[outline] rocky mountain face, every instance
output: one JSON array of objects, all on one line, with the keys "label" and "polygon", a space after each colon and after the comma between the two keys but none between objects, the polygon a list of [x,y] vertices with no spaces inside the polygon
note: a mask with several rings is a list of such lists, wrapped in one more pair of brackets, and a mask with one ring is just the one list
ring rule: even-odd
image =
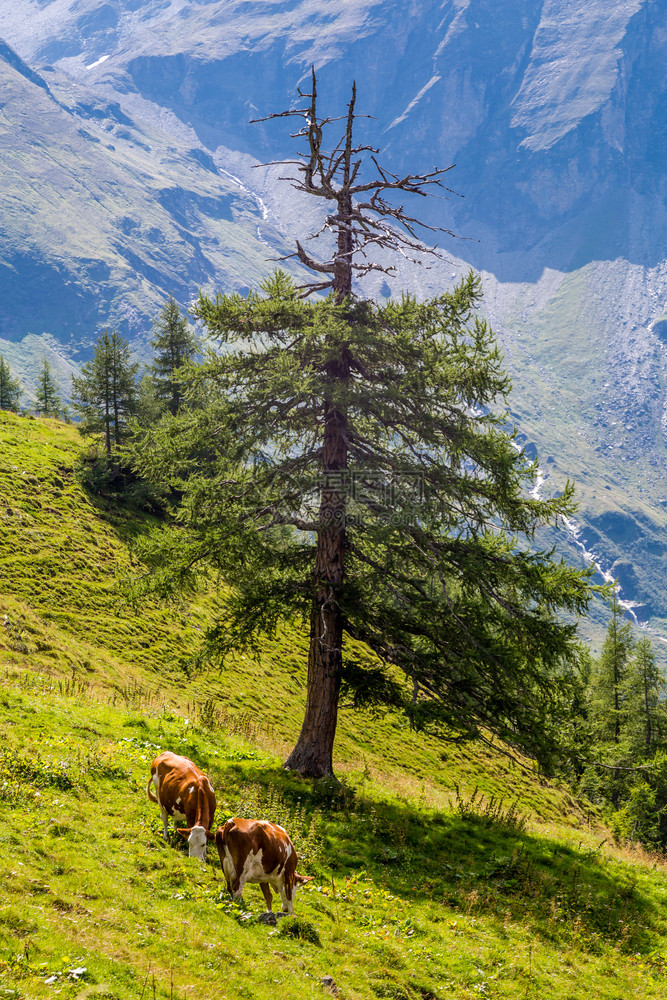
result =
[{"label": "rocky mountain face", "polygon": [[4,0],[0,10],[0,349],[28,381],[38,344],[59,345],[64,361],[76,366],[106,324],[133,338],[140,355],[160,304],[170,292],[185,306],[201,286],[209,290],[254,287],[316,222],[318,206],[304,204],[285,180],[285,168],[257,165],[295,152],[284,123],[250,124],[251,119],[294,106],[314,64],[325,109],[339,114],[356,79],[363,137],[381,148],[383,161],[396,172],[457,163],[448,177],[456,194],[415,206],[424,221],[454,230],[461,238],[445,243],[447,259],[428,271],[402,263],[395,281],[370,280],[363,291],[378,297],[407,286],[423,295],[448,286],[471,264],[483,274],[486,312],[497,331],[515,382],[510,405],[524,444],[540,458],[545,490],[558,489],[568,474],[578,483],[581,507],[568,558],[594,554],[644,620],[667,633],[667,599],[662,586],[667,520],[665,465],[667,298],[665,155],[667,112],[667,7],[654,0],[242,0]]}]

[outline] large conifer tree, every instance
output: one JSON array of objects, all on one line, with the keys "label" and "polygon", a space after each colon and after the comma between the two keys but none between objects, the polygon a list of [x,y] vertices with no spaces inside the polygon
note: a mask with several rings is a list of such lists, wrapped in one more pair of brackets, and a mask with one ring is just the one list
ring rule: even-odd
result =
[{"label": "large conifer tree", "polygon": [[[306,708],[301,734],[285,765],[314,777],[330,774],[341,684],[399,703],[404,699],[394,671],[404,672],[419,697],[404,700],[416,723],[444,725],[466,736],[496,734],[546,762],[564,735],[570,686],[576,683],[576,625],[561,619],[560,611],[582,612],[590,595],[588,576],[529,547],[540,524],[555,523],[572,510],[572,486],[555,500],[536,500],[529,492],[536,472],[507,433],[503,400],[510,387],[492,334],[477,314],[480,282],[471,274],[454,290],[421,304],[409,295],[382,306],[354,296],[352,278],[378,266],[366,257],[371,245],[417,254],[421,247],[413,232],[416,221],[384,200],[393,191],[422,194],[426,185],[440,182],[441,172],[397,178],[378,167],[375,181],[360,177],[360,148],[353,145],[355,94],[349,104],[344,136],[328,155],[321,144],[328,120],[318,117],[315,77],[307,105],[301,112],[308,150],[295,183],[304,192],[334,202],[326,223],[336,237],[331,261],[317,261],[297,243],[296,254],[319,278],[300,290],[280,271],[257,294],[201,296],[195,312],[227,350],[201,367],[192,381],[213,385],[219,400],[184,420],[177,436],[171,426],[144,438],[139,463],[142,474],[182,487],[180,547],[169,537],[170,576],[184,578],[201,558],[219,567],[232,591],[212,640],[223,652],[286,619],[304,618],[310,631]],[[377,658],[371,667],[346,656],[345,635],[364,641]],[[298,293],[331,289],[329,299],[305,303]],[[165,573],[165,548],[152,551],[157,573]],[[205,467],[192,464],[204,441],[209,453]]]}]

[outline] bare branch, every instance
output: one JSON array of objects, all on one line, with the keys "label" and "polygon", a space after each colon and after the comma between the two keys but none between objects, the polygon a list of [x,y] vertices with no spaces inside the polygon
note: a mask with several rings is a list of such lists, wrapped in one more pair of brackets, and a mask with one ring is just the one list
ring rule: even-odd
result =
[{"label": "bare branch", "polygon": [[310,269],[317,272],[333,273],[334,269],[334,264],[323,264],[318,262],[308,255],[297,239],[296,244],[297,249],[296,254],[301,262]]},{"label": "bare branch", "polygon": [[[449,196],[457,193],[444,184],[444,177],[455,165],[420,173],[397,174],[379,163],[377,147],[354,141],[355,120],[368,115],[359,115],[356,110],[357,91],[354,83],[345,116],[319,116],[317,78],[312,66],[310,91],[298,90],[301,103],[299,107],[253,120],[262,122],[282,118],[296,118],[302,123],[294,137],[307,140],[307,148],[294,159],[272,161],[264,166],[286,164],[296,168],[292,175],[280,178],[290,182],[294,189],[333,202],[335,206],[315,233],[309,233],[308,240],[316,239],[326,232],[335,234],[337,244],[330,261],[321,262],[307,253],[297,240],[295,255],[303,266],[316,273],[332,275],[332,281],[314,281],[299,287],[303,295],[333,288],[339,302],[352,293],[352,275],[359,279],[373,271],[390,274],[396,267],[369,259],[369,253],[375,250],[398,255],[407,261],[427,266],[425,258],[446,259],[438,246],[429,246],[420,239],[419,233],[441,233],[452,238],[456,235],[451,229],[426,222],[405,210],[404,205],[392,205],[387,197],[395,193],[425,197],[432,192],[442,192]],[[326,150],[324,138],[326,130],[342,121],[346,124],[333,146]],[[376,176],[369,179],[362,177],[364,162],[369,162]]]}]

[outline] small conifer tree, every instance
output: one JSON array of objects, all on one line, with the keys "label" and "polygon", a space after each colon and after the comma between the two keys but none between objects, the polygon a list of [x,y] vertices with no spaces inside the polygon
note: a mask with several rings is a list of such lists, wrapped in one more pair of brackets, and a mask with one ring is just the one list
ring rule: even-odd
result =
[{"label": "small conifer tree", "polygon": [[630,749],[634,757],[649,757],[663,739],[662,725],[664,710],[661,699],[664,684],[651,641],[648,637],[644,635],[636,644],[633,657],[629,661],[626,672],[625,685],[625,726]]},{"label": "small conifer tree", "polygon": [[188,325],[186,318],[182,315],[174,298],[170,296],[154,324],[155,331],[150,343],[156,353],[154,360],[148,367],[148,373],[154,385],[156,397],[164,402],[171,413],[175,415],[179,410],[183,402],[183,389],[181,380],[177,374],[182,365],[194,358],[199,353],[199,344],[198,340]]},{"label": "small conifer tree", "polygon": [[20,396],[22,391],[20,381],[12,376],[9,366],[5,359],[0,354],[0,409],[18,411]]},{"label": "small conifer tree", "polygon": [[111,456],[112,447],[120,444],[128,431],[127,420],[134,410],[137,392],[136,381],[139,363],[131,360],[131,349],[127,341],[114,330],[105,330],[96,342],[93,358],[81,367],[81,375],[72,379],[72,392],[73,406],[82,419],[79,428],[82,434],[104,433],[106,455]]},{"label": "small conifer tree", "polygon": [[631,625],[624,617],[622,607],[615,596],[610,604],[611,616],[605,640],[599,660],[592,666],[590,682],[590,708],[594,734],[598,743],[620,745],[626,712],[627,688],[627,673],[634,646]]},{"label": "small conifer tree", "polygon": [[62,411],[62,401],[49,361],[44,357],[38,377],[36,387],[36,410],[40,415],[50,417],[58,416]]}]

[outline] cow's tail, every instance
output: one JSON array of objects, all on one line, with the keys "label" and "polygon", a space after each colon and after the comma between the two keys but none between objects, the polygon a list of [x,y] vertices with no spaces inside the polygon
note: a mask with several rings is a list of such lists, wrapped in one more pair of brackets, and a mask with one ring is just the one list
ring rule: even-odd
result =
[{"label": "cow's tail", "polygon": [[153,773],[147,783],[146,791],[147,797],[149,801],[159,804],[158,798],[155,795],[152,789],[153,787]]}]

